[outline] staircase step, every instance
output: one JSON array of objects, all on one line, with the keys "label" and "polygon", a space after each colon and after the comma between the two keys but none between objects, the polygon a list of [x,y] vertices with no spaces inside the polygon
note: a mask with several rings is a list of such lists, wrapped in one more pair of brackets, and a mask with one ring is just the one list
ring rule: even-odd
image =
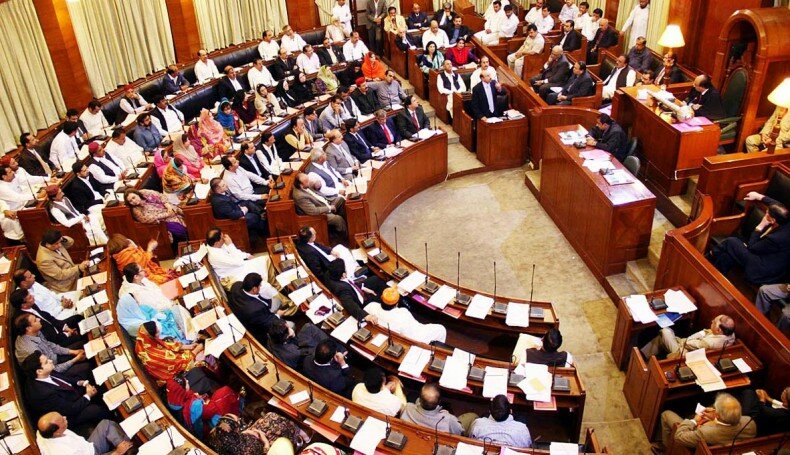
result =
[{"label": "staircase step", "polygon": [[659,243],[653,243],[649,246],[648,251],[648,255],[647,259],[653,267],[657,269],[663,245],[663,241]]},{"label": "staircase step", "polygon": [[629,295],[638,294],[638,292],[628,278],[624,272],[620,274],[606,276],[606,279],[610,286],[614,289],[618,296],[625,296]]},{"label": "staircase step", "polygon": [[411,86],[404,86],[403,88],[404,92],[408,95],[413,95],[415,92],[413,87]]},{"label": "staircase step", "polygon": [[656,271],[648,259],[640,259],[635,261],[629,261],[626,266],[626,276],[636,290],[640,293],[644,293],[653,289],[656,276]]}]

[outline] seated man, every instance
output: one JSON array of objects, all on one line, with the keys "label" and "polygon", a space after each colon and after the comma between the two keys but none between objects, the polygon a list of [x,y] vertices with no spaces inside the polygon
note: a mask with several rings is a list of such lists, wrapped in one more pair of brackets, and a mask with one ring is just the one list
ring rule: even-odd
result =
[{"label": "seated man", "polygon": [[64,194],[60,187],[56,185],[50,185],[45,188],[48,200],[48,207],[50,215],[58,223],[67,228],[81,223],[89,242],[91,246],[104,245],[108,242],[108,238],[103,228],[104,223],[102,215],[100,210],[92,210],[89,216],[79,212],[72,202]]},{"label": "seated man", "polygon": [[[790,145],[790,115],[786,115],[788,110],[786,107],[777,106],[773,113],[758,134],[751,135],[746,138],[745,144],[747,152],[756,152],[775,144],[775,149],[782,149]],[[774,139],[770,136],[777,125],[779,121],[779,135]]]},{"label": "seated man", "polygon": [[161,88],[163,95],[168,95],[175,94],[183,90],[185,90],[189,87],[189,83],[183,75],[178,69],[176,65],[172,64],[167,67],[166,74],[163,78],[161,84]]},{"label": "seated man", "polygon": [[368,115],[372,114],[377,110],[381,108],[376,91],[370,89],[367,82],[364,77],[360,77],[355,81],[356,89],[352,92],[351,96],[354,100],[360,111],[364,115]]},{"label": "seated man", "polygon": [[194,66],[194,72],[198,83],[202,83],[211,79],[218,78],[220,74],[216,65],[212,59],[208,58],[207,50],[201,49],[197,52],[198,60]]},{"label": "seated man", "polygon": [[424,28],[429,25],[428,20],[428,15],[420,10],[421,8],[417,2],[413,4],[412,12],[406,17],[406,22],[408,29],[415,29]]},{"label": "seated man", "polygon": [[220,178],[213,178],[210,183],[212,193],[210,199],[213,215],[217,219],[245,219],[248,231],[251,237],[256,237],[265,236],[267,231],[268,226],[265,220],[265,214],[261,206],[252,201],[239,199],[230,192],[226,182]]},{"label": "seated man", "polygon": [[765,390],[761,389],[754,390],[750,389],[744,390],[740,399],[743,415],[753,417],[757,428],[758,436],[770,435],[783,432],[790,428],[790,387],[785,387],[780,394],[780,400],[772,399]]},{"label": "seated man", "polygon": [[481,74],[481,82],[472,89],[472,100],[471,104],[472,110],[471,115],[476,119],[484,121],[489,118],[503,116],[502,106],[497,102],[497,98],[501,96],[507,96],[500,83],[492,80],[490,73],[486,72]]},{"label": "seated man", "polygon": [[777,305],[782,306],[782,314],[776,324],[781,331],[790,328],[790,301],[787,300],[790,295],[788,291],[789,284],[785,283],[781,284],[764,285],[760,287],[756,298],[755,305],[761,313],[767,317],[770,315],[772,306]]},{"label": "seated man", "polygon": [[357,119],[352,118],[345,121],[345,130],[344,141],[348,147],[351,153],[360,163],[364,163],[376,157],[381,157],[383,153],[378,147],[372,146],[360,132],[360,127]]},{"label": "seated man", "polygon": [[703,74],[696,77],[685,101],[685,104],[690,105],[695,112],[695,116],[706,117],[711,120],[715,120],[725,117],[726,113],[723,106],[721,96],[719,92],[713,85],[709,77]]},{"label": "seated man", "polygon": [[36,442],[40,451],[44,455],[60,455],[77,454],[90,455],[94,454],[99,455],[103,454],[122,455],[133,448],[133,444],[119,424],[111,420],[105,419],[100,421],[87,439],[79,435],[68,428],[68,421],[66,417],[57,412],[49,412],[41,417],[38,421],[37,427]]},{"label": "seated man", "polygon": [[[241,168],[263,180],[268,180],[271,176],[271,175],[267,166],[268,162],[262,152],[257,151],[254,145],[251,141],[243,141],[240,146],[240,151],[243,153],[238,154],[238,158]],[[266,139],[269,140],[273,137],[270,132]],[[253,184],[253,190],[255,191],[259,185]]]},{"label": "seated man", "polygon": [[616,90],[627,85],[629,87],[634,85],[636,80],[636,73],[631,66],[629,66],[630,61],[628,55],[620,55],[617,59],[615,68],[612,71],[603,82],[602,98],[605,100],[611,100]]},{"label": "seated man", "polygon": [[636,38],[635,44],[629,51],[627,54],[630,66],[637,71],[644,74],[646,71],[651,70],[652,60],[652,56],[651,52],[646,45],[646,38],[642,36]]},{"label": "seated man", "polygon": [[696,448],[699,442],[704,440],[708,445],[728,445],[738,439],[746,439],[755,437],[757,429],[751,418],[742,415],[741,405],[734,397],[726,393],[719,393],[716,397],[713,408],[707,408],[700,414],[695,415],[693,419],[682,419],[675,412],[667,410],[661,414],[661,420],[662,438],[661,443],[654,443],[653,448],[653,453],[662,453],[672,437],[673,425],[679,424],[674,434],[675,443],[692,450]]},{"label": "seated man", "polygon": [[595,126],[591,128],[587,140],[587,145],[606,151],[610,153],[621,162],[625,160],[627,152],[627,137],[621,126],[614,121],[608,114],[601,114]]},{"label": "seated man", "polygon": [[499,42],[501,25],[505,20],[505,14],[501,8],[501,1],[496,0],[491,3],[492,8],[491,13],[485,16],[486,21],[482,30],[473,35],[483,44],[488,46],[496,44]]},{"label": "seated man", "polygon": [[106,193],[107,191],[112,190],[123,184],[127,178],[128,170],[129,166],[117,161],[107,154],[104,146],[97,141],[89,143],[89,150],[91,157],[86,163],[91,176],[97,184],[101,191]]},{"label": "seated man", "polygon": [[344,218],[345,214],[345,199],[341,197],[336,198],[330,202],[323,196],[315,191],[310,187],[308,174],[299,173],[294,182],[293,197],[294,203],[299,212],[308,215],[326,215],[329,228],[333,230],[339,238],[345,238],[347,226]]},{"label": "seated man", "polygon": [[80,263],[74,263],[67,250],[75,243],[71,238],[63,236],[61,232],[50,228],[43,235],[36,256],[36,266],[44,278],[45,286],[56,292],[67,292],[75,290],[79,275],[85,272],[89,265],[87,260]]},{"label": "seated man", "polygon": [[308,322],[303,325],[298,334],[284,321],[279,319],[272,322],[269,331],[269,336],[267,347],[274,355],[292,368],[297,369],[301,368],[303,361],[309,354],[313,352],[320,341],[328,339],[328,335],[322,330],[314,324]]},{"label": "seated man", "polygon": [[319,56],[314,51],[312,45],[306,43],[302,48],[302,53],[297,58],[296,63],[300,70],[307,75],[317,73],[321,66]]},{"label": "seated man", "polygon": [[341,259],[344,263],[347,276],[353,277],[355,279],[364,276],[366,268],[360,268],[359,264],[354,258],[350,250],[342,244],[337,244],[335,247],[331,248],[316,242],[316,233],[315,229],[309,226],[303,226],[298,233],[295,245],[300,258],[317,278],[322,279],[325,275],[331,262],[337,259]]},{"label": "seated man", "polygon": [[114,418],[106,406],[98,397],[98,389],[86,379],[60,374],[51,357],[37,350],[19,364],[28,377],[25,389],[25,396],[27,404],[33,412],[33,418],[37,419],[49,412],[57,412],[67,418],[75,426],[96,424],[102,420]]},{"label": "seated man", "polygon": [[545,42],[543,36],[537,32],[537,28],[534,24],[530,24],[527,28],[527,35],[521,47],[514,53],[508,55],[507,58],[508,65],[513,69],[517,76],[521,76],[523,71],[524,55],[536,55],[543,52]]},{"label": "seated man", "polygon": [[104,129],[110,126],[103,113],[102,109],[102,105],[100,101],[96,99],[94,99],[89,102],[87,107],[78,118],[83,124],[89,135],[93,137],[103,135]]},{"label": "seated man", "polygon": [[618,42],[619,36],[607,19],[600,19],[599,23],[599,27],[595,34],[594,38],[588,42],[587,56],[586,63],[589,64],[597,64],[599,59],[599,50],[615,46]]},{"label": "seated man", "polygon": [[79,322],[83,319],[82,315],[75,315],[64,321],[60,321],[56,319],[50,314],[40,308],[36,303],[34,296],[25,289],[20,288],[12,292],[9,301],[12,307],[15,308],[18,314],[29,314],[37,317],[41,324],[41,332],[47,340],[64,347],[68,347],[72,346],[77,347],[82,345],[86,341],[85,337],[80,336],[79,329]]},{"label": "seated man", "polygon": [[563,341],[561,332],[556,327],[552,327],[546,332],[542,338],[542,345],[541,349],[533,348],[526,349],[526,362],[551,366],[566,367],[571,367],[573,364],[573,359],[570,353],[563,351],[558,351]]},{"label": "seated man", "polygon": [[671,328],[661,329],[659,335],[641,349],[646,358],[663,354],[667,354],[667,358],[677,358],[682,349],[686,352],[698,349],[715,350],[721,349],[725,344],[730,345],[735,342],[735,321],[730,317],[721,313],[713,319],[709,328],[700,331],[686,338],[677,337]]},{"label": "seated man", "polygon": [[582,40],[581,33],[575,30],[575,24],[573,20],[566,20],[563,24],[563,34],[558,44],[562,47],[564,52],[571,52],[581,48]]},{"label": "seated man", "polygon": [[55,293],[36,281],[35,275],[29,270],[25,268],[18,268],[14,273],[13,277],[14,283],[18,288],[27,290],[35,299],[37,306],[57,319],[62,321],[71,318],[77,314],[73,304],[79,297],[79,293],[66,293],[59,295]]},{"label": "seated man", "polygon": [[373,301],[367,304],[363,310],[369,314],[377,317],[379,326],[387,328],[411,340],[429,343],[436,341],[444,343],[446,339],[446,328],[440,324],[423,324],[416,319],[407,308],[399,307],[400,295],[396,287],[390,287],[383,291],[380,303]]},{"label": "seated man", "polygon": [[22,149],[16,157],[19,167],[27,171],[30,176],[39,176],[49,178],[53,177],[53,170],[58,171],[52,162],[43,158],[36,149],[39,143],[38,139],[35,135],[28,132],[25,132],[20,135],[20,145]]},{"label": "seated man", "polygon": [[184,113],[172,106],[166,98],[159,93],[153,97],[155,107],[150,113],[152,123],[158,130],[161,136],[164,137],[171,133],[182,134],[185,121]]},{"label": "seated man", "polygon": [[445,26],[444,29],[448,37],[448,41],[450,46],[457,44],[458,40],[462,39],[466,42],[471,41],[472,34],[470,28],[463,24],[463,18],[460,16],[456,16],[450,25]]},{"label": "seated man", "polygon": [[671,51],[663,56],[663,66],[658,71],[655,78],[655,85],[666,85],[684,82],[684,76],[682,70],[676,65],[676,55]]},{"label": "seated man", "polygon": [[402,30],[406,30],[406,22],[403,16],[397,14],[397,10],[394,6],[390,6],[387,10],[387,14],[386,18],[382,19],[384,31],[387,32],[395,33]]},{"label": "seated man", "polygon": [[126,167],[133,170],[137,164],[146,161],[142,147],[127,137],[126,131],[122,128],[115,128],[112,133],[112,139],[106,143],[105,152],[112,157],[114,161],[122,163]]},{"label": "seated man", "polygon": [[363,382],[356,385],[352,392],[352,401],[373,410],[389,416],[397,416],[401,410],[407,403],[406,397],[402,389],[402,385],[399,379],[393,376],[388,379],[382,370],[377,367],[371,367],[365,371]]},{"label": "seated man", "polygon": [[480,60],[480,64],[478,68],[474,71],[470,77],[470,88],[473,90],[475,86],[479,84],[482,78],[482,74],[489,74],[492,80],[496,81],[498,80],[498,76],[495,69],[490,64],[489,58],[487,56],[483,56]]},{"label": "seated man", "polygon": [[75,162],[71,168],[74,176],[66,190],[70,200],[76,209],[81,213],[85,215],[91,215],[95,213],[101,214],[104,204],[101,187],[97,181],[91,176],[87,166],[80,162]]},{"label": "seated man", "polygon": [[271,179],[264,179],[241,167],[238,160],[233,155],[226,155],[221,158],[221,163],[224,168],[223,179],[227,186],[229,192],[238,199],[257,202],[259,205],[263,206],[268,198],[269,185],[272,183]]},{"label": "seated man", "polygon": [[351,181],[360,168],[360,163],[358,159],[352,155],[348,146],[344,141],[342,132],[338,129],[334,129],[327,132],[326,137],[330,144],[327,144],[325,153],[329,167],[337,173],[343,178]]},{"label": "seated man", "polygon": [[378,318],[374,315],[369,314],[362,309],[365,304],[381,297],[379,297],[387,286],[385,282],[376,276],[372,276],[365,278],[363,282],[359,284],[348,277],[344,262],[339,259],[335,259],[329,265],[323,281],[339,302],[345,311],[359,321],[378,323]]},{"label": "seated man", "polygon": [[83,349],[69,349],[48,341],[41,331],[42,326],[40,318],[28,313],[17,315],[14,321],[14,327],[18,334],[15,341],[15,357],[20,364],[32,354],[37,351],[45,355],[54,362],[55,372],[67,374],[79,379],[88,379],[93,366],[85,360],[85,353]]},{"label": "seated man", "polygon": [[337,350],[336,343],[330,339],[323,339],[315,348],[314,352],[310,354],[304,359],[302,370],[305,376],[323,387],[335,393],[346,396],[350,393],[353,384],[351,376],[351,370],[345,359],[345,355]]},{"label": "seated man", "polygon": [[286,24],[282,29],[281,44],[281,49],[285,49],[289,54],[298,52],[303,49],[306,44],[303,38],[299,34],[295,32],[291,26]]},{"label": "seated man", "polygon": [[420,426],[456,435],[464,434],[465,430],[461,421],[451,413],[440,406],[441,397],[439,386],[435,383],[427,383],[421,387],[420,396],[415,403],[407,403],[401,415],[401,419],[405,421],[414,423]]},{"label": "seated man", "polygon": [[489,437],[493,443],[515,447],[524,448],[531,447],[532,442],[529,430],[525,424],[514,419],[511,413],[511,407],[506,395],[497,395],[491,400],[490,407],[490,416],[476,419],[472,424],[469,431],[469,436],[473,438],[481,440]]},{"label": "seated man", "polygon": [[554,92],[548,94],[546,100],[549,105],[571,105],[573,98],[589,96],[594,94],[594,82],[586,68],[586,63],[579,61],[573,65],[573,74],[563,87],[559,93]]},{"label": "seated man", "polygon": [[[270,284],[264,281],[261,275],[253,272],[246,275],[242,281],[233,283],[229,295],[228,302],[233,312],[248,331],[258,340],[264,343],[267,339],[270,328],[274,322],[283,316],[286,311],[280,308],[282,302],[274,297],[276,292]],[[286,322],[289,326],[293,327],[293,322]]]},{"label": "seated man", "polygon": [[321,113],[318,120],[321,128],[325,131],[329,131],[335,129],[339,129],[344,119],[342,109],[342,98],[338,95],[334,95],[329,104]]},{"label": "seated man", "polygon": [[368,86],[374,89],[377,95],[379,105],[383,108],[393,108],[397,105],[400,105],[402,101],[407,96],[402,87],[393,70],[389,69],[385,72],[385,79],[382,81],[369,82]]},{"label": "seated man", "polygon": [[366,127],[364,132],[367,144],[380,149],[383,149],[400,141],[400,138],[395,127],[393,120],[387,117],[386,111],[381,109],[375,112],[375,122]]},{"label": "seated man", "polygon": [[206,236],[207,255],[209,263],[212,267],[227,289],[233,282],[242,281],[249,271],[256,270],[268,270],[268,260],[264,255],[256,259],[250,254],[241,250],[235,246],[230,236],[217,227],[213,227],[207,231]]},{"label": "seated man", "polygon": [[551,92],[551,88],[556,87],[562,87],[570,77],[572,66],[565,56],[560,46],[554,46],[547,61],[538,75],[531,77],[530,82],[534,90],[545,100]]},{"label": "seated man", "polygon": [[440,28],[438,22],[434,20],[430,22],[429,29],[424,32],[422,36],[422,48],[424,49],[429,42],[434,42],[438,48],[442,48],[443,49],[449,47],[449,42],[447,34],[444,30]]},{"label": "seated man", "polygon": [[730,237],[724,240],[712,253],[712,263],[721,273],[726,275],[733,266],[737,265],[743,269],[747,282],[759,285],[781,282],[786,276],[790,267],[790,213],[786,207],[771,198],[756,192],[749,192],[745,199],[749,201],[760,201],[769,207],[761,221],[752,233],[747,243],[736,237]]},{"label": "seated man", "polygon": [[416,136],[417,132],[424,129],[430,129],[430,122],[422,107],[419,103],[417,97],[413,96],[408,96],[404,102],[405,109],[396,116],[395,122],[397,129],[398,135],[403,138],[411,138]]},{"label": "seated man", "polygon": [[160,146],[162,139],[162,135],[157,127],[153,123],[151,115],[148,113],[143,113],[138,115],[133,137],[135,142],[146,152],[151,153]]},{"label": "seated man", "polygon": [[346,189],[351,183],[346,179],[335,169],[328,163],[327,152],[318,147],[314,147],[311,152],[311,161],[306,170],[310,175],[314,174],[322,180],[324,189],[320,193],[328,197],[344,196],[346,193]]}]

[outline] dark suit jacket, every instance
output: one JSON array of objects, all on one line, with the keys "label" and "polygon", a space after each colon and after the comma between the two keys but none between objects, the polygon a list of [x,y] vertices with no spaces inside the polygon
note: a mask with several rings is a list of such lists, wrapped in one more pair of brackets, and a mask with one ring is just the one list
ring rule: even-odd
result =
[{"label": "dark suit jacket", "polygon": [[[222,77],[217,85],[220,99],[225,98],[232,101],[236,93],[236,90],[233,86],[230,80],[227,76]],[[243,90],[248,90],[245,79],[238,76],[236,78]]]},{"label": "dark suit jacket", "polygon": [[333,361],[328,365],[322,366],[317,365],[314,360],[314,355],[310,354],[304,359],[303,366],[303,374],[320,385],[336,393],[343,395],[347,395],[352,384],[352,379],[350,375],[351,367],[341,368],[341,366]]},{"label": "dark suit jacket", "polygon": [[[373,123],[365,128],[364,133],[366,139],[369,145],[384,148],[388,145],[385,134],[381,126],[376,122]],[[392,143],[397,143],[400,139],[397,129],[396,129],[392,118],[387,118],[386,124],[393,135],[393,139]]]},{"label": "dark suit jacket", "polygon": [[[441,27],[441,18],[444,13],[444,9],[439,9],[441,10],[436,11],[432,18],[432,20],[436,20],[439,24]],[[458,15],[455,11],[451,11],[451,19],[447,21],[447,23],[452,24],[455,17],[459,16]],[[430,26],[430,21],[427,25],[425,26]]]},{"label": "dark suit jacket", "polygon": [[231,287],[229,298],[229,303],[234,313],[247,330],[251,332],[256,339],[262,342],[266,342],[269,329],[274,321],[279,318],[271,312],[269,306],[261,301],[246,294],[242,288],[242,282],[235,282]]},{"label": "dark suit jacket", "polygon": [[592,95],[594,91],[594,83],[588,72],[586,70],[583,74],[577,77],[575,74],[570,78],[563,88],[561,94],[567,96],[569,100],[576,97],[580,97]]},{"label": "dark suit jacket", "polygon": [[[582,44],[582,37],[580,33],[575,30],[571,30],[571,31],[565,40],[562,47],[563,51],[568,52],[580,49]],[[562,40],[562,36],[560,36],[559,40]]]},{"label": "dark suit jacket", "polygon": [[367,93],[363,94],[358,88],[352,92],[351,96],[354,100],[363,115],[370,115],[380,108],[379,102],[374,90],[369,88]]},{"label": "dark suit jacket", "polygon": [[308,322],[304,324],[295,337],[291,338],[280,344],[269,343],[268,346],[271,352],[290,366],[295,369],[301,369],[304,358],[314,352],[316,346],[322,341],[328,338],[327,334],[314,324]]},{"label": "dark suit jacket", "polygon": [[687,104],[699,104],[700,108],[696,112],[695,116],[702,116],[712,120],[723,118],[726,116],[719,91],[716,88],[712,87],[703,94],[700,94],[696,89],[692,88],[686,100]]},{"label": "dark suit jacket", "polygon": [[[30,175],[41,176],[45,176],[46,172],[36,157],[27,149],[23,149],[16,157],[19,166],[26,170]],[[54,172],[55,166],[45,158],[39,153],[42,158],[50,167]]]},{"label": "dark suit jacket", "polygon": [[[269,178],[270,174],[260,162],[255,155],[251,157],[244,153],[240,153],[236,156],[238,156],[239,163],[242,168],[252,173],[257,175],[265,180]],[[260,172],[256,171],[251,160],[255,160],[255,164],[258,168]]]},{"label": "dark suit jacket", "polygon": [[599,50],[603,48],[607,48],[616,45],[618,42],[619,35],[618,35],[611,26],[605,31],[599,28],[592,42],[588,43],[588,48],[591,49],[596,46]]},{"label": "dark suit jacket", "polygon": [[[323,277],[327,271],[330,261],[323,255],[316,251],[314,247],[306,243],[296,242],[296,248],[299,254],[299,256],[313,274],[318,277]],[[331,248],[315,243],[314,245],[322,250],[327,254],[331,256]]]},{"label": "dark suit jacket", "polygon": [[571,66],[564,55],[552,63],[549,67],[542,70],[541,75],[538,79],[547,79],[549,84],[554,84],[561,85],[565,83],[572,73]]},{"label": "dark suit jacket", "polygon": [[429,22],[427,14],[423,11],[420,11],[420,13],[416,14],[412,12],[406,18],[406,24],[409,29],[413,29],[425,27],[429,27]]},{"label": "dark suit jacket", "polygon": [[[373,158],[371,149],[369,144],[363,144],[358,141],[356,137],[349,133],[344,134],[344,140],[348,146],[351,154],[355,157],[362,163]],[[365,140],[366,140],[363,133],[359,132],[360,137]]]},{"label": "dark suit jacket", "polygon": [[240,203],[235,201],[225,194],[218,193],[211,195],[211,204],[214,218],[219,219],[229,219],[233,220],[243,218],[244,214],[240,207]]},{"label": "dark suit jacket", "polygon": [[[74,177],[68,185],[65,191],[66,194],[76,209],[83,214],[89,214],[88,210],[91,206],[102,203],[102,201],[94,199],[93,191],[89,188],[87,184],[79,178]],[[101,189],[94,186],[94,190],[101,194]]]},{"label": "dark suit jacket", "polygon": [[[319,47],[315,49],[318,56],[320,64],[326,66],[332,66],[333,64],[327,48]],[[345,62],[345,57],[341,47],[337,46],[332,46],[334,53],[338,63]]]},{"label": "dark suit jacket", "polygon": [[410,46],[414,46],[418,48],[421,47],[421,43],[420,43],[413,37],[407,33],[405,36],[408,44],[404,43],[403,40],[396,37],[395,42],[397,48],[402,52],[407,52]]},{"label": "dark suit jacket", "polygon": [[[58,320],[51,315],[34,304],[32,309],[36,311],[40,317],[42,327],[41,331],[47,340],[64,347],[80,342],[83,338],[79,336],[70,337],[62,330],[65,324],[72,328],[76,328],[81,317],[77,318],[72,317],[65,321]],[[37,315],[32,311],[28,311],[20,308],[21,312]]]},{"label": "dark suit jacket", "polygon": [[608,127],[605,132],[594,126],[590,131],[590,135],[597,141],[596,148],[607,151],[612,154],[621,162],[624,160],[627,152],[627,137],[624,131],[617,123],[614,123]]},{"label": "dark suit jacket", "polygon": [[504,94],[504,90],[498,93],[495,87],[496,83],[494,80],[490,82],[491,91],[495,108],[493,112],[490,110],[484,87],[482,82],[474,87],[472,91],[472,115],[475,119],[479,119],[483,117],[498,117],[502,115],[501,105],[497,101],[497,96]]},{"label": "dark suit jacket", "polygon": [[[469,41],[471,34],[470,28],[465,25],[461,25],[459,32],[459,38],[464,38],[465,41]],[[443,27],[448,37],[448,41],[451,41],[451,44],[453,44],[452,40],[454,29],[455,28],[453,23],[450,23],[449,26]]]},{"label": "dark suit jacket", "polygon": [[269,66],[269,70],[275,80],[281,80],[288,76],[292,75],[293,71],[294,71],[295,61],[293,58],[288,57],[287,62],[283,62],[279,57],[274,60],[274,62]]},{"label": "dark suit jacket", "polygon": [[[774,229],[766,235],[761,232],[753,231],[747,244],[748,253],[744,270],[746,278],[750,283],[758,284],[779,283],[786,278],[790,269],[790,223]],[[766,196],[761,201],[767,205],[777,204],[777,201]]]},{"label": "dark suit jacket", "polygon": [[[684,76],[682,71],[677,65],[673,65],[668,75],[666,73],[661,81],[656,81],[657,84],[663,84],[667,85],[669,84],[680,83],[684,81]],[[656,77],[662,68],[660,67],[656,73]]]},{"label": "dark suit jacket", "polygon": [[48,412],[57,412],[63,415],[73,422],[92,405],[90,401],[84,397],[85,392],[83,388],[76,385],[77,379],[57,373],[51,375],[70,384],[74,388],[70,390],[31,378],[27,378],[26,385],[26,404],[34,414],[33,421],[37,420],[40,416]]},{"label": "dark suit jacket", "polygon": [[183,74],[179,73],[176,84],[171,79],[167,74],[163,77],[161,85],[162,92],[166,95],[173,94],[181,90],[181,86],[188,83]]},{"label": "dark suit jacket", "polygon": [[[362,309],[365,303],[364,301],[360,301],[353,287],[349,284],[343,281],[337,281],[333,280],[327,276],[324,280],[324,282],[344,309],[352,316],[359,321],[363,320],[368,314]],[[364,293],[361,297],[365,298]]]},{"label": "dark suit jacket", "polygon": [[403,109],[396,117],[395,121],[399,136],[406,138],[412,137],[415,134],[421,129],[430,128],[430,122],[428,118],[425,114],[422,106],[418,106],[416,112],[417,119],[419,124],[419,129],[414,124],[413,119],[407,109]]}]

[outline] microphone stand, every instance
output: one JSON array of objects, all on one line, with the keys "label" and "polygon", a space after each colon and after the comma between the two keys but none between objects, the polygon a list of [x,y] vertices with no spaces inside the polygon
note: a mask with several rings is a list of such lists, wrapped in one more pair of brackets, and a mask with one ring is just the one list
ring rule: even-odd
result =
[{"label": "microphone stand", "polygon": [[273,386],[272,390],[279,394],[279,395],[283,396],[290,392],[294,387],[292,382],[288,380],[281,380],[280,378],[278,365],[277,365],[276,360],[273,364],[275,369],[275,376],[277,383]]},{"label": "microphone stand", "polygon": [[[738,437],[746,428],[753,420],[755,418],[751,415],[749,419],[747,422],[736,434],[733,438],[728,453],[728,455],[732,455],[734,448],[735,443]],[[778,454],[778,449],[777,452]]]},{"label": "microphone stand", "polygon": [[434,294],[439,288],[438,284],[429,280],[430,274],[429,276],[428,253],[428,247],[427,242],[424,243],[425,257],[425,273],[426,277],[423,285],[423,289],[426,293],[430,294]]},{"label": "microphone stand", "polygon": [[529,313],[530,318],[534,318],[544,320],[544,309],[534,305],[533,295],[534,289],[534,281],[536,266],[534,263],[532,267],[532,272],[530,288],[530,315]]},{"label": "microphone stand", "polygon": [[716,363],[715,364],[721,373],[728,373],[733,372],[737,370],[737,368],[734,364],[730,358],[722,358],[726,348],[729,344],[729,340],[724,342]]},{"label": "microphone stand", "polygon": [[268,372],[268,369],[265,363],[259,360],[258,359],[255,353],[255,349],[254,351],[248,341],[249,350],[252,357],[253,363],[247,367],[247,370],[256,380]]},{"label": "microphone stand", "polygon": [[313,387],[312,382],[308,382],[309,391],[310,403],[306,411],[317,417],[320,417],[327,412],[328,406],[326,402],[322,400],[314,398],[313,391]]},{"label": "microphone stand", "polygon": [[460,305],[464,306],[468,306],[471,301],[471,297],[469,295],[465,294],[461,291],[460,282],[460,260],[461,256],[460,251],[457,254],[457,290],[455,298],[456,302]]},{"label": "microphone stand", "polygon": [[393,272],[393,276],[399,280],[402,280],[408,276],[409,272],[405,268],[401,268],[399,262],[398,244],[397,227],[394,227],[395,248],[396,262],[396,267]]},{"label": "microphone stand", "polygon": [[508,308],[508,304],[503,302],[497,302],[497,281],[496,264],[496,260],[493,263],[494,286],[493,297],[494,301],[493,308],[493,312],[499,314],[507,314]]},{"label": "microphone stand", "polygon": [[[380,248],[380,252],[374,256],[375,260],[380,263],[384,263],[389,260],[389,256]],[[375,216],[377,229],[376,234],[380,239],[380,227],[379,220],[377,212],[374,212]],[[376,245],[372,241],[373,245],[370,246]],[[380,245],[381,248],[381,242]],[[364,247],[364,242],[363,245]]]},{"label": "microphone stand", "polygon": [[388,346],[384,352],[388,355],[398,358],[403,354],[404,350],[403,346],[392,341],[392,334],[389,323],[387,326]]},{"label": "microphone stand", "polygon": [[237,341],[236,335],[237,329],[233,326],[232,322],[229,317],[228,321],[233,342],[233,344],[227,348],[228,350],[234,358],[238,358],[241,355],[246,352],[246,348],[238,339]]}]

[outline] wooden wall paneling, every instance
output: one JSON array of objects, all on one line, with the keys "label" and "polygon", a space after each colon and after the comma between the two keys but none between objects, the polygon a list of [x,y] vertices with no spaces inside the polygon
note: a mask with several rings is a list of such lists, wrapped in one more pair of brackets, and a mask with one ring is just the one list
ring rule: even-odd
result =
[{"label": "wooden wall paneling", "polygon": [[66,106],[70,108],[83,108],[93,97],[83,61],[81,57],[67,5],[67,0],[32,0],[53,62],[53,64]]},{"label": "wooden wall paneling", "polygon": [[400,11],[402,16],[408,16],[412,11],[413,6],[415,3],[420,5],[420,11],[428,13],[434,11],[432,0],[400,0]]},{"label": "wooden wall paneling", "polygon": [[179,62],[189,61],[195,58],[202,45],[200,38],[193,0],[166,0],[166,5],[168,12],[176,59]]},{"label": "wooden wall paneling", "polygon": [[617,16],[618,16],[620,0],[606,0],[604,13],[604,17],[611,21],[614,24],[616,24]]},{"label": "wooden wall paneling", "polygon": [[[290,26],[296,31],[306,30],[321,26],[318,8],[313,0],[287,0],[287,15]],[[364,8],[364,2],[358,2],[357,7]],[[279,31],[274,32],[279,33]]]}]

